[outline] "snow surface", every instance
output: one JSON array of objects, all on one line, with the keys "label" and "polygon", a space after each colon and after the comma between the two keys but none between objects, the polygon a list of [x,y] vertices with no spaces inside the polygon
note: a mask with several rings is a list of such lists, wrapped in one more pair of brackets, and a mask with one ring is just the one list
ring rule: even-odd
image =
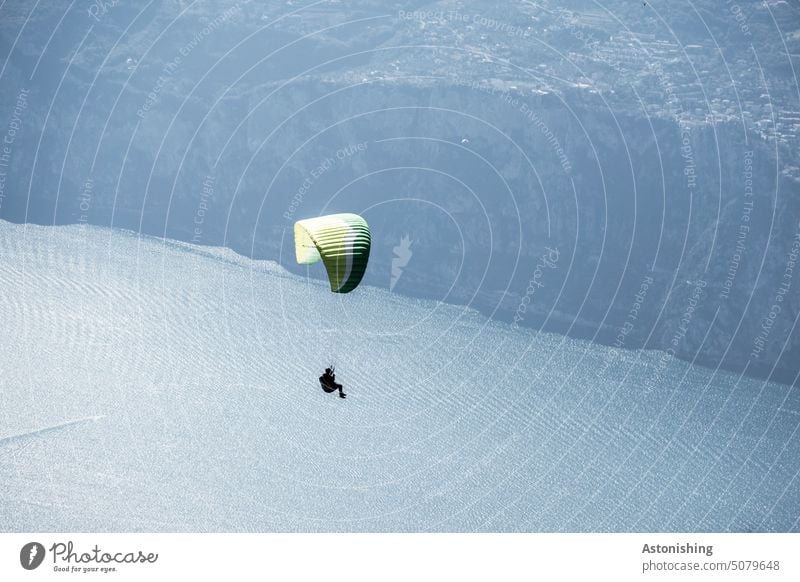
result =
[{"label": "snow surface", "polygon": [[[624,351],[499,323],[464,307],[411,299],[366,285],[345,296],[332,294],[321,281],[294,276],[272,262],[252,261],[231,252],[92,227],[43,227],[0,222],[0,530],[11,531],[797,531],[800,517],[800,400],[797,390],[671,360],[661,369],[661,352]],[[321,391],[316,376],[331,358],[349,396],[345,401]]]}]

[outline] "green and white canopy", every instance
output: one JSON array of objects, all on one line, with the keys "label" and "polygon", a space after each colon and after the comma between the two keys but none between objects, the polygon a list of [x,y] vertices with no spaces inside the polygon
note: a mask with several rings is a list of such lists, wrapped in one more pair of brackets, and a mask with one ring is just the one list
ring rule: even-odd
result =
[{"label": "green and white canopy", "polygon": [[371,244],[371,238],[369,228],[365,220],[356,214],[343,213],[296,221],[294,229],[297,263],[302,264],[311,264],[322,260],[327,270],[332,292],[348,293],[357,287],[366,270]]}]

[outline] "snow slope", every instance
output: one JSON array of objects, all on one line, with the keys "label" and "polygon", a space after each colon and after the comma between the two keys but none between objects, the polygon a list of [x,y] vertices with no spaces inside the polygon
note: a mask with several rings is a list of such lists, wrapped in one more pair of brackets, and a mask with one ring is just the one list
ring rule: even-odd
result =
[{"label": "snow slope", "polygon": [[[92,227],[45,227],[0,223],[0,530],[11,531],[787,531],[800,529],[800,400],[797,389],[717,372],[670,358],[662,369],[660,352],[622,351],[494,322],[469,309],[404,297],[365,286],[346,296],[332,295],[320,281],[293,276],[271,262],[250,261],[231,252]],[[317,375],[332,357],[349,397],[344,401],[319,390]]]}]

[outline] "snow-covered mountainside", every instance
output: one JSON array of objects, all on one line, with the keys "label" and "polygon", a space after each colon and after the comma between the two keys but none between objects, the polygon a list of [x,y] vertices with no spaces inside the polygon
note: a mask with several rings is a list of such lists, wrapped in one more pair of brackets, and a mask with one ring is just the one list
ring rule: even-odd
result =
[{"label": "snow-covered mountainside", "polygon": [[[0,530],[13,531],[796,531],[800,523],[799,455],[800,398],[797,389],[696,366],[655,351],[617,349],[500,323],[470,309],[402,296],[365,284],[349,295],[334,295],[317,279],[291,274],[273,262],[249,260],[229,251],[90,226],[46,227],[0,223]],[[344,401],[321,391],[316,376],[333,359],[348,396]]]}]

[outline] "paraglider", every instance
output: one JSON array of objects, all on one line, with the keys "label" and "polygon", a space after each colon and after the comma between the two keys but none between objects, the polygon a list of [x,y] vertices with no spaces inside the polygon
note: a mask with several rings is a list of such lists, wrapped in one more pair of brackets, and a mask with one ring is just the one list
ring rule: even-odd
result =
[{"label": "paraglider", "polygon": [[[313,264],[322,260],[327,272],[331,291],[335,293],[350,293],[360,284],[366,270],[371,246],[371,234],[366,221],[360,216],[350,213],[341,213],[300,220],[295,223],[294,228],[296,259],[299,264]],[[339,398],[346,398],[342,384],[336,382],[334,367],[332,365],[319,377],[320,385],[326,393],[339,392]]]},{"label": "paraglider", "polygon": [[346,394],[344,393],[342,384],[336,382],[334,366],[330,366],[329,368],[326,368],[324,373],[319,378],[322,389],[327,393],[331,393],[339,390],[339,398],[345,398]]},{"label": "paraglider", "polygon": [[356,214],[342,213],[301,220],[296,222],[294,227],[296,256],[298,264],[312,264],[321,260],[326,268],[332,292],[339,293],[348,293],[357,287],[364,275],[369,257],[371,242],[370,230],[365,220]]}]

